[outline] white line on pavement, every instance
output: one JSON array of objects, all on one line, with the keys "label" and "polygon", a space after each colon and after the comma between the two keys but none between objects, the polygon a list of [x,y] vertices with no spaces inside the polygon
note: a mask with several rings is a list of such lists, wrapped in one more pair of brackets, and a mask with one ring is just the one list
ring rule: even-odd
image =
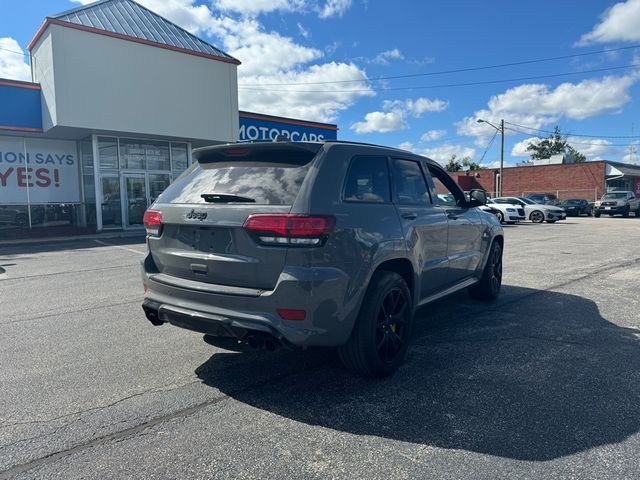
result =
[{"label": "white line on pavement", "polygon": [[134,249],[121,246],[102,241],[100,240],[94,239],[94,243],[95,242],[102,245],[120,249],[134,253],[143,255],[147,252],[142,252]]}]

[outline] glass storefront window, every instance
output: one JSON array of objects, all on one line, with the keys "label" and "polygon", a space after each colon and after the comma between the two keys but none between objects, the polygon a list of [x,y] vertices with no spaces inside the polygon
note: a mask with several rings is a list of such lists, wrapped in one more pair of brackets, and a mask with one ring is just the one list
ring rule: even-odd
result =
[{"label": "glass storefront window", "polygon": [[92,226],[96,225],[96,198],[95,189],[94,170],[93,166],[94,164],[92,142],[91,138],[80,141],[80,152],[82,168],[82,176],[84,196],[84,223],[88,226]]},{"label": "glass storefront window", "polygon": [[149,140],[145,141],[130,139],[120,139],[120,156],[123,169],[150,170],[170,170],[169,153],[169,146],[168,142],[154,141]]},{"label": "glass storefront window", "polygon": [[98,142],[99,164],[101,169],[118,169],[118,144],[116,138],[108,137],[98,137]]},{"label": "glass storefront window", "polygon": [[162,192],[169,186],[170,182],[170,174],[149,174],[149,188],[150,200],[152,204]]},{"label": "glass storefront window", "polygon": [[81,162],[83,169],[84,174],[93,174],[93,169],[94,165],[93,160],[93,153],[92,142],[91,138],[80,141],[80,146]]},{"label": "glass storefront window", "polygon": [[179,173],[183,171],[187,168],[188,164],[188,157],[187,144],[177,143],[171,143],[171,156],[173,173]]},{"label": "glass storefront window", "polygon": [[118,176],[101,176],[102,196],[101,206],[102,214],[102,219],[103,227],[107,228],[112,227],[118,227],[122,226],[121,204],[120,187],[120,180]]}]

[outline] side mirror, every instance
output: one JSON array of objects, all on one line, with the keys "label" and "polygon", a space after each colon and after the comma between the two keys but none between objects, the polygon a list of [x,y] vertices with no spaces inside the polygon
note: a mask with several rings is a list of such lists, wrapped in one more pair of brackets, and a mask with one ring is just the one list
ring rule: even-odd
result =
[{"label": "side mirror", "polygon": [[470,199],[469,204],[471,207],[475,207],[479,206],[486,205],[487,201],[487,196],[485,191],[480,189],[472,189],[470,192]]}]

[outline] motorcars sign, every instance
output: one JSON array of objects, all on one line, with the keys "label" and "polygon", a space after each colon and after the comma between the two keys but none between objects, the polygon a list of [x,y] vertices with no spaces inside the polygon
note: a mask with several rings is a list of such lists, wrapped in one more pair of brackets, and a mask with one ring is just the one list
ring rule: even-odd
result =
[{"label": "motorcars sign", "polygon": [[302,121],[281,117],[277,117],[246,112],[239,112],[239,141],[275,141],[279,138],[283,137],[293,141],[307,142],[312,142],[337,139],[337,125]]},{"label": "motorcars sign", "polygon": [[71,141],[15,137],[0,137],[0,204],[35,204],[80,203],[79,167],[76,142]]}]

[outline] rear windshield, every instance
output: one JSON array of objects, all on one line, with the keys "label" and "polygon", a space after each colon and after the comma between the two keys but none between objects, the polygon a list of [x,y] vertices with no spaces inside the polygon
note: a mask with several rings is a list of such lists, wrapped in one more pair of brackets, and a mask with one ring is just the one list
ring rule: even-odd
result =
[{"label": "rear windshield", "polygon": [[171,185],[167,189],[158,199],[158,203],[200,204],[209,203],[230,204],[253,203],[263,205],[292,205],[308,172],[315,154],[311,152],[280,152],[269,152],[262,155],[250,155],[233,159],[226,157],[220,157],[201,159]]}]

